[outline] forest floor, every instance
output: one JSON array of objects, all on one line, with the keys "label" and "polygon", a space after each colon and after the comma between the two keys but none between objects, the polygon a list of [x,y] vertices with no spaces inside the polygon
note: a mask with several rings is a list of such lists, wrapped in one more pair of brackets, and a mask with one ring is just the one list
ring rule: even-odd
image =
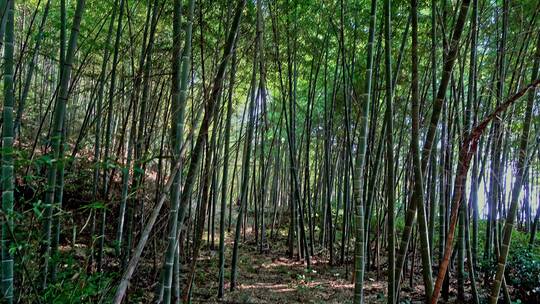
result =
[{"label": "forest floor", "polygon": [[[230,284],[230,253],[232,246],[232,240],[227,239],[228,253],[225,266],[226,290],[224,299],[220,301],[216,297],[218,287],[217,264],[217,251],[205,251],[198,264],[193,295],[193,302],[198,303],[352,303],[354,288],[351,277],[353,265],[350,261],[341,265],[329,266],[328,259],[312,258],[311,267],[308,271],[304,260],[289,259],[284,238],[282,235],[280,239],[272,240],[273,247],[262,254],[251,241],[240,245],[237,286],[233,292],[229,292]],[[384,273],[380,273],[379,280],[375,271],[366,272],[364,287],[365,303],[386,303],[386,283]],[[423,285],[419,283],[416,289],[404,288],[403,293],[407,298],[406,303],[422,303]],[[326,252],[320,252],[315,256],[326,256]]]},{"label": "forest floor", "polygon": [[[271,246],[261,253],[249,226],[239,246],[238,271],[237,286],[234,291],[230,291],[230,276],[234,231],[226,232],[225,285],[225,297],[221,300],[217,299],[218,281],[218,254],[219,234],[216,233],[213,249],[209,246],[206,232],[203,237],[203,242],[196,268],[192,296],[192,303],[352,303],[354,288],[352,281],[353,264],[350,259],[339,264],[339,248],[335,247],[335,256],[333,266],[329,262],[328,250],[317,250],[311,260],[311,266],[309,270],[304,260],[300,260],[295,257],[291,259],[288,254],[286,229],[278,231],[267,243]],[[143,253],[143,257],[136,271],[130,287],[130,296],[129,303],[151,303],[159,278],[159,269],[163,256],[153,238]],[[364,291],[365,303],[387,303],[386,261],[382,254],[378,270],[366,271],[364,278]],[[410,264],[401,285],[401,303],[422,303],[424,293],[418,252],[411,279]],[[89,199],[74,188],[67,186],[66,201],[65,207],[74,212],[72,218],[79,221],[78,227],[82,227],[88,220],[88,209],[73,207],[84,205]],[[119,264],[112,247],[106,247],[106,255],[105,262],[107,271],[119,272]],[[78,242],[80,246],[75,246],[81,265],[85,265],[85,249],[90,240],[87,232],[80,236]],[[114,289],[114,280],[105,288],[99,287],[109,295]],[[449,304],[454,302],[456,291],[451,288]],[[166,221],[162,220],[157,223],[157,229],[161,231]],[[115,231],[114,223],[108,223],[107,232]],[[63,242],[69,243],[67,236]],[[74,254],[68,250],[67,255]],[[107,238],[114,239],[112,234]],[[84,183],[84,179],[80,179],[80,183]],[[470,287],[466,286],[466,294]],[[74,186],[79,183],[69,183]],[[350,252],[345,256],[351,256]]]},{"label": "forest floor", "polygon": [[[295,258],[289,259],[285,248],[277,248],[261,254],[254,244],[247,243],[240,246],[237,287],[233,292],[229,292],[230,284],[230,257],[226,260],[226,293],[222,302],[229,303],[347,303],[352,297],[354,287],[350,279],[350,265],[335,267],[330,267],[326,260],[311,259],[312,268],[308,270],[304,261],[299,261]],[[193,295],[193,301],[200,303],[210,303],[219,302],[216,296],[218,277],[213,273],[217,268],[217,253],[207,251],[199,262],[196,284]],[[349,279],[345,278],[348,271]],[[381,286],[375,289],[385,289]]]}]

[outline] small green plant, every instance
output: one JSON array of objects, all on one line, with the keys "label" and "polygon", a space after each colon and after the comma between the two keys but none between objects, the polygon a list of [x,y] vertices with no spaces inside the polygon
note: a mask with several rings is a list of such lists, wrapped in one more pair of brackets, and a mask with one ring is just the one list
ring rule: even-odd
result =
[{"label": "small green plant", "polygon": [[540,303],[540,268],[539,257],[533,253],[525,249],[516,250],[511,257],[507,266],[507,276],[516,293],[516,298],[522,301],[521,303]]}]

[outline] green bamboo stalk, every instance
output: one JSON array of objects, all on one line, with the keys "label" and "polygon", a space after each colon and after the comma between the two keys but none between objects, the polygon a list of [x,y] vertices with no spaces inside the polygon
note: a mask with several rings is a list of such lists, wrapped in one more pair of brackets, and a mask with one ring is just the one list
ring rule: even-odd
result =
[{"label": "green bamboo stalk", "polygon": [[[108,116],[112,117],[112,103],[115,92],[116,79],[116,75],[119,52],[119,47],[122,31],[122,19],[125,2],[124,0],[120,0],[119,14],[117,27],[114,47],[109,94]],[[115,251],[116,255],[120,255],[122,246],[122,237],[124,224],[124,220],[126,208],[127,188],[127,184],[125,190],[126,192],[124,196],[124,179],[122,182],[122,189],[120,210],[118,218],[118,226],[115,247]],[[106,198],[108,181],[106,177],[107,177],[109,167],[105,166],[104,184],[103,191]],[[105,151],[105,159],[107,162],[108,155],[107,151]],[[122,177],[129,176],[129,173],[125,174],[123,172]],[[106,138],[111,137],[106,134]],[[122,171],[125,171],[124,167]],[[127,124],[127,117],[126,122]]]},{"label": "green bamboo stalk", "polygon": [[1,0],[0,3],[0,12],[2,12],[2,17],[0,21],[0,47],[1,49],[4,43],[4,39],[8,17],[7,11],[11,1],[15,1],[13,0]]},{"label": "green bamboo stalk", "polygon": [[[51,237],[51,256],[49,270],[50,268],[50,279],[51,283],[56,282],[57,274],[57,267],[59,258],[58,251],[58,247],[60,239],[61,221],[60,222],[62,204],[63,200],[63,190],[65,182],[64,180],[65,170],[65,161],[63,161],[58,163],[57,176],[57,183],[55,189],[54,195],[54,199],[55,205],[53,209],[54,211],[52,222],[52,229],[51,233],[55,233]],[[64,128],[60,145],[60,152],[59,159],[65,160],[65,145],[66,131]]]},{"label": "green bamboo stalk", "polygon": [[[433,287],[433,283],[430,251],[429,242],[427,234],[427,226],[424,203],[423,176],[422,167],[420,157],[420,149],[419,145],[420,135],[419,98],[418,79],[418,27],[417,0],[411,0],[412,36],[411,50],[412,56],[412,79],[411,83],[412,99],[412,127],[411,146],[413,162],[414,176],[414,185],[413,198],[411,204],[416,204],[416,208],[419,216],[418,220],[420,237],[422,247],[421,254],[423,267],[422,271],[425,288],[426,303],[430,300]],[[399,284],[400,275],[398,275],[396,286]]]},{"label": "green bamboo stalk", "polygon": [[[464,301],[464,268],[463,261],[464,257],[463,250],[467,250],[467,265],[469,269],[469,273],[471,284],[472,297],[474,304],[479,302],[478,292],[476,286],[476,276],[475,271],[477,240],[477,219],[478,215],[477,182],[478,160],[475,158],[473,166],[473,173],[471,188],[471,206],[473,210],[473,237],[475,240],[471,246],[469,235],[469,213],[468,208],[464,202],[462,205],[460,219],[460,238],[464,238],[463,242],[460,239],[458,245],[466,248],[460,248],[458,274],[458,296]],[[477,87],[476,72],[477,67],[476,58],[477,57],[476,44],[478,32],[477,26],[478,20],[478,0],[473,0],[472,5],[473,9],[471,17],[471,44],[469,68],[469,86],[467,94],[467,101],[465,111],[464,130],[465,136],[469,135],[470,130],[472,123],[471,119],[473,108],[473,102],[476,102],[476,91]]]},{"label": "green bamboo stalk", "polygon": [[[180,31],[181,23],[181,0],[175,0],[173,27],[174,32],[173,67],[173,96],[172,113],[174,122],[172,130],[173,144],[173,148],[175,159],[180,157],[180,150],[183,143],[184,119],[185,107],[187,99],[188,79],[190,67],[192,26],[193,24],[194,0],[190,0],[188,6],[188,19],[186,23],[184,49],[180,55],[181,35]],[[176,254],[177,241],[176,236],[178,228],[178,213],[180,194],[181,170],[175,175],[175,179],[171,192],[171,207],[169,225],[169,240],[163,272],[164,273],[163,296],[164,303],[170,303],[171,299],[171,289],[173,278],[173,274],[174,258]]]},{"label": "green bamboo stalk", "polygon": [[355,279],[354,304],[363,304],[363,281],[365,262],[364,253],[365,253],[364,208],[361,199],[361,193],[363,184],[367,184],[363,180],[364,175],[365,157],[367,144],[368,118],[368,113],[370,110],[371,100],[373,61],[374,40],[376,28],[376,16],[377,0],[371,0],[371,7],[368,40],[366,74],[364,93],[361,106],[361,115],[359,125],[359,130],[358,149],[355,164],[355,170],[353,186],[355,217],[356,226],[355,229],[356,236],[355,253]]},{"label": "green bamboo stalk", "polygon": [[[102,119],[102,108],[107,68],[110,57],[110,47],[109,47],[112,36],[118,5],[118,0],[116,0],[113,4],[112,14],[105,42],[105,49],[98,82],[99,86],[96,107],[96,125],[95,132],[94,155],[94,161],[93,189],[92,193],[93,199],[96,203],[99,199],[99,185],[101,153],[101,139]],[[102,266],[102,251],[100,250],[97,257],[97,270],[101,272]],[[103,234],[99,234],[99,240],[100,248],[102,248],[102,243],[105,237]],[[105,224],[105,218],[106,210],[101,210],[103,216],[102,223],[103,228]],[[107,198],[102,195],[103,200]],[[97,210],[94,210],[94,217],[95,215]],[[107,171],[106,166],[104,171]]]},{"label": "green bamboo stalk", "polygon": [[[296,33],[291,46],[287,38],[288,75],[288,90],[289,108],[288,115],[284,103],[285,99],[282,97],[282,107],[285,119],[287,140],[289,149],[289,161],[291,201],[291,230],[290,239],[293,250],[295,242],[298,249],[297,254],[297,259],[302,258],[304,252],[307,252],[307,245],[305,228],[304,213],[302,203],[298,167],[298,157],[296,141],[296,123],[297,93],[298,73],[297,46],[298,41]],[[332,266],[333,260],[333,231],[329,235],[329,244],[330,258],[329,262]],[[297,6],[295,2],[293,12],[294,20],[294,26],[293,31],[297,32]],[[306,264],[308,269],[311,267],[311,258],[308,253],[305,257]],[[332,226],[330,205],[329,203],[328,216],[329,226]],[[293,34],[291,32],[286,38]],[[287,25],[287,30],[291,29]],[[293,253],[292,249],[289,255]]]},{"label": "green bamboo stalk", "polygon": [[433,265],[434,257],[434,248],[435,226],[437,211],[437,187],[436,185],[438,172],[437,173],[436,152],[430,154],[430,163],[429,192],[429,225],[428,229],[429,243],[429,248],[432,249],[431,254],[431,262]]},{"label": "green bamboo stalk", "polygon": [[[465,301],[465,239],[465,213],[468,211],[466,210],[467,206],[464,202],[460,206],[458,223],[459,227],[458,228],[457,251],[457,298],[460,303]],[[462,202],[466,201],[465,195],[463,194]]]},{"label": "green bamboo stalk", "polygon": [[[101,190],[101,197],[104,201],[108,201],[109,183],[109,170],[110,172],[109,160],[111,136],[111,122],[113,115],[113,97],[115,93],[117,68],[119,52],[119,47],[122,31],[122,20],[125,1],[120,0],[120,3],[116,0],[113,7],[112,18],[107,37],[106,47],[109,48],[113,27],[114,21],[118,10],[118,19],[115,37],[111,70],[107,111],[107,120],[105,136],[105,149],[103,157],[101,161],[103,164],[103,184]],[[97,259],[98,271],[102,269],[103,252],[103,248],[105,240],[105,232],[107,208],[104,208],[101,212],[101,223],[99,239],[99,248]],[[125,204],[121,203],[118,227],[117,235],[122,235],[120,230],[123,230],[123,219],[125,211]],[[117,237],[115,244],[116,255],[120,254],[121,243],[122,239]],[[99,172],[96,180],[96,191],[99,186]],[[98,102],[102,99],[102,92],[100,87],[99,97]],[[106,51],[107,59],[110,59],[109,51]],[[100,128],[102,128],[101,123],[101,116],[100,119]],[[124,135],[122,135],[122,142]],[[127,117],[126,122],[127,125]]]},{"label": "green bamboo stalk", "polygon": [[[479,304],[479,299],[478,290],[476,284],[476,271],[474,267],[474,263],[471,246],[470,239],[469,226],[470,228],[468,210],[467,206],[464,210],[465,214],[466,213],[464,217],[466,230],[465,231],[465,240],[467,252],[467,267],[468,267],[471,286],[472,302],[475,304]],[[472,0],[475,1],[477,0]]]},{"label": "green bamboo stalk", "polygon": [[[107,112],[107,123],[105,137],[105,147],[104,156],[105,168],[103,176],[103,186],[102,190],[104,199],[106,199],[109,191],[109,170],[109,156],[111,148],[110,146],[111,138],[111,120],[113,116],[113,103],[116,85],[117,71],[119,52],[119,48],[122,32],[122,27],[123,13],[125,2],[124,0],[120,0],[117,26],[114,46],[113,57],[110,75],[110,81]],[[113,17],[116,13],[116,8],[119,3],[115,3],[113,13]],[[107,41],[109,41],[109,37]]]},{"label": "green bamboo stalk", "polygon": [[13,303],[14,291],[14,265],[13,256],[10,251],[13,240],[11,240],[11,232],[13,228],[14,182],[13,139],[13,117],[14,95],[14,84],[13,79],[14,67],[14,13],[15,7],[14,0],[12,0],[6,9],[7,21],[5,35],[4,64],[4,75],[3,79],[4,91],[4,98],[2,116],[3,121],[2,130],[2,153],[1,157],[2,165],[2,209],[3,213],[1,221],[2,228],[1,251],[1,259],[2,263],[1,272],[1,285],[2,299],[9,304]]},{"label": "green bamboo stalk", "polygon": [[387,244],[388,258],[388,304],[394,304],[396,299],[395,270],[395,219],[394,176],[394,166],[393,117],[393,98],[391,56],[391,0],[384,0],[384,27],[385,55],[386,99],[385,124],[386,122],[386,164],[387,168],[386,185],[386,195],[388,210],[388,226],[387,230],[388,240]]},{"label": "green bamboo stalk", "polygon": [[[180,152],[183,135],[183,116],[185,103],[180,103],[181,71],[181,34],[182,0],[175,0],[173,6],[173,37],[172,60],[172,73],[171,96],[172,100],[171,107],[172,116],[171,137],[173,160],[180,159]],[[180,192],[181,174],[181,167],[172,178],[174,179],[170,192],[171,207],[169,213],[169,224],[168,241],[164,263],[162,268],[158,291],[156,295],[157,302],[170,303],[173,277],[173,270],[177,248],[175,239],[178,220],[177,218]]]},{"label": "green bamboo stalk", "polygon": [[181,303],[188,303],[191,298],[193,278],[194,279],[196,263],[199,255],[204,229],[205,220],[207,215],[207,208],[209,204],[210,197],[209,196],[211,179],[212,161],[212,152],[215,148],[215,139],[218,127],[214,126],[210,140],[208,138],[208,133],[205,134],[205,143],[206,141],[204,157],[205,157],[199,183],[202,187],[200,197],[200,203],[198,207],[196,218],[196,224],[194,228],[192,258],[188,266],[186,279],[186,283],[181,292],[182,296]]},{"label": "green bamboo stalk", "polygon": [[240,235],[244,213],[247,206],[248,190],[250,175],[249,173],[252,149],[251,145],[253,138],[257,105],[256,106],[257,89],[256,78],[257,72],[257,68],[259,64],[258,59],[258,54],[260,43],[259,37],[260,33],[260,20],[261,16],[258,11],[257,16],[257,29],[255,47],[255,51],[253,54],[253,65],[251,77],[248,114],[248,122],[246,130],[246,136],[243,153],[240,192],[240,204],[237,217],[231,265],[231,277],[230,290],[233,291],[236,286],[236,283],[238,271],[237,267],[238,257],[238,250],[240,239]]},{"label": "green bamboo stalk", "polygon": [[[476,100],[477,92],[477,78],[476,76],[477,64],[476,60],[477,56],[476,46],[478,35],[478,0],[472,0],[473,9],[471,19],[471,47],[470,60],[469,83],[469,89],[467,97],[467,102],[472,104]],[[479,216],[478,211],[478,178],[479,161],[477,153],[475,154],[472,172],[471,189],[470,197],[472,209],[472,225],[473,233],[472,252],[473,266],[477,268],[477,262],[478,258],[477,254],[478,248],[478,220]]]},{"label": "green bamboo stalk", "polygon": [[[265,150],[266,133],[268,128],[267,109],[267,98],[266,73],[266,66],[264,50],[264,19],[262,16],[263,12],[262,7],[262,1],[257,2],[257,13],[261,15],[259,20],[260,24],[259,27],[260,33],[259,38],[260,42],[259,57],[259,99],[262,107],[260,119],[262,122],[260,126],[260,152],[259,165],[261,168],[259,176],[259,183],[260,187],[259,192],[259,199],[261,203],[260,209],[261,213],[260,218],[261,236],[260,241],[259,252],[262,253],[266,247],[267,243],[265,217],[265,207],[267,188],[267,181],[268,167],[271,161],[266,159]],[[310,254],[306,252],[306,256]],[[272,150],[273,144],[270,150]]]},{"label": "green bamboo stalk", "polygon": [[[126,270],[131,254],[133,235],[133,227],[135,222],[136,192],[137,192],[135,171],[136,165],[133,165],[133,177],[130,172],[134,160],[137,132],[137,128],[139,120],[138,115],[139,94],[142,75],[145,64],[146,43],[153,9],[152,10],[151,0],[146,0],[146,14],[142,42],[142,47],[139,59],[137,71],[135,71],[133,59],[131,65],[131,69],[136,76],[133,82],[133,88],[130,98],[130,107],[132,116],[128,142],[126,162],[124,169],[123,167],[121,206],[126,209],[127,224],[125,233],[126,241],[123,240],[123,231],[124,219],[119,217],[119,231],[116,233],[119,239],[118,243],[123,243],[122,250],[122,269]],[[131,33],[131,21],[128,17],[128,27]],[[130,34],[130,43],[134,44],[133,39]],[[130,177],[132,180],[131,186],[129,182]],[[121,212],[119,216],[124,216]]]},{"label": "green bamboo stalk", "polygon": [[[132,194],[134,191],[130,192],[129,181],[131,177],[130,171],[133,163],[133,153],[135,141],[137,115],[136,111],[131,111],[133,116],[128,139],[126,160],[122,170],[122,184],[120,210],[117,235],[118,245],[120,249],[121,257],[121,269],[125,269],[130,258],[132,243],[132,233],[134,217],[134,210]],[[125,230],[126,238],[124,242],[124,225],[127,229]],[[136,100],[134,100],[134,108],[136,108]],[[127,224],[125,222],[127,218]]]},{"label": "green bamboo stalk", "polygon": [[[52,237],[52,230],[54,226],[54,222],[55,218],[53,214],[53,209],[52,204],[57,196],[55,193],[58,182],[56,181],[57,175],[56,171],[52,173],[52,170],[57,170],[55,165],[52,163],[48,173],[48,184],[49,182],[49,178],[54,178],[54,181],[51,180],[50,189],[50,203],[47,203],[48,197],[47,188],[45,196],[45,207],[44,216],[45,216],[43,229],[42,250],[43,259],[42,266],[43,268],[41,272],[43,276],[42,281],[42,289],[46,289],[46,282],[49,271],[49,262],[51,255],[51,248],[53,240]],[[61,82],[63,69],[66,57],[66,25],[67,21],[66,12],[66,4],[65,0],[60,0],[60,38],[59,67],[58,78]],[[58,109],[57,105],[55,103],[54,112]],[[58,94],[55,98],[58,104]],[[51,105],[54,99],[51,99],[49,106]],[[60,150],[59,157],[63,154]],[[60,141],[60,146],[62,145]]]},{"label": "green bamboo stalk", "polygon": [[[436,49],[437,44],[436,39],[436,0],[432,0],[430,8],[431,8],[430,20],[431,22],[430,36],[431,44],[430,56],[431,66],[431,96],[433,103],[436,99],[437,89],[437,82]],[[434,241],[434,234],[436,207],[436,194],[437,168],[435,153],[430,153],[432,177],[431,185],[430,198],[430,225],[429,229],[430,237],[430,248],[435,248],[433,247]],[[438,141],[435,137],[434,142]],[[432,253],[432,261],[434,255]]]},{"label": "green bamboo stalk", "polygon": [[62,202],[55,202],[55,191],[63,191],[62,187],[57,187],[57,172],[61,172],[64,160],[60,158],[62,149],[61,145],[64,132],[64,121],[69,92],[69,86],[74,58],[79,34],[79,29],[85,6],[85,0],[78,0],[73,21],[69,42],[66,50],[64,62],[62,68],[59,91],[56,108],[53,121],[53,131],[51,135],[51,141],[53,165],[49,169],[47,181],[47,188],[45,196],[44,241],[43,259],[42,282],[42,289],[46,288],[49,258],[51,255],[51,238],[53,209],[53,205],[60,205]]},{"label": "green bamboo stalk", "polygon": [[[491,132],[493,136],[491,155],[491,166],[489,187],[490,191],[488,198],[489,210],[489,218],[490,224],[486,233],[491,235],[493,240],[489,242],[491,246],[487,246],[487,256],[491,257],[490,247],[493,247],[495,260],[499,257],[500,231],[500,223],[497,221],[498,209],[503,215],[501,194],[503,193],[503,174],[502,165],[504,156],[502,151],[504,146],[503,141],[503,134],[501,118],[496,118],[493,123]],[[495,88],[496,106],[502,102],[504,92],[506,73],[506,41],[508,29],[508,14],[509,4],[507,0],[502,0],[502,33],[498,43],[497,59],[495,67],[496,86]]]},{"label": "green bamboo stalk", "polygon": [[120,207],[117,226],[116,241],[115,250],[116,255],[122,255],[126,256],[123,251],[124,243],[124,237],[123,239],[124,232],[125,222],[127,207],[129,186],[130,174],[130,170],[132,159],[132,155],[133,137],[131,131],[126,146],[127,151],[126,160],[124,165],[121,170],[122,179],[121,184],[122,184],[121,191]]},{"label": "green bamboo stalk", "polygon": [[[219,275],[218,298],[223,298],[224,292],[225,256],[225,217],[227,197],[228,167],[229,167],[230,139],[231,121],[233,110],[232,98],[236,71],[236,57],[233,55],[230,73],[229,87],[229,91],[227,105],[227,111],[225,125],[225,131],[224,136],[225,140],[224,145],[223,164],[221,193],[220,224],[219,256]],[[233,51],[234,53],[234,46]]]},{"label": "green bamboo stalk", "polygon": [[[138,112],[138,121],[136,137],[134,148],[134,164],[133,183],[135,195],[135,207],[134,212],[135,218],[139,221],[137,224],[143,225],[142,218],[143,218],[144,192],[144,181],[146,165],[146,158],[147,152],[145,149],[145,141],[147,134],[148,102],[150,98],[150,84],[152,80],[150,76],[153,64],[153,52],[155,44],[155,35],[161,7],[164,3],[163,1],[153,0],[151,7],[151,15],[148,39],[148,42],[145,49],[144,42],[140,60],[142,71],[142,91],[139,109],[133,109]],[[112,118],[110,115],[108,118],[107,128],[112,127]]]}]

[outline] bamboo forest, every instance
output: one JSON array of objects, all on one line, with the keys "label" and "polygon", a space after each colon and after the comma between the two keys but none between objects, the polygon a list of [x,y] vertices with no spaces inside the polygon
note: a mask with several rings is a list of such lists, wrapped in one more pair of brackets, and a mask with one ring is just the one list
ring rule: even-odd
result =
[{"label": "bamboo forest", "polygon": [[388,304],[437,303],[540,303],[540,143],[540,0],[0,0],[0,150],[1,232],[0,303],[384,303]]}]

